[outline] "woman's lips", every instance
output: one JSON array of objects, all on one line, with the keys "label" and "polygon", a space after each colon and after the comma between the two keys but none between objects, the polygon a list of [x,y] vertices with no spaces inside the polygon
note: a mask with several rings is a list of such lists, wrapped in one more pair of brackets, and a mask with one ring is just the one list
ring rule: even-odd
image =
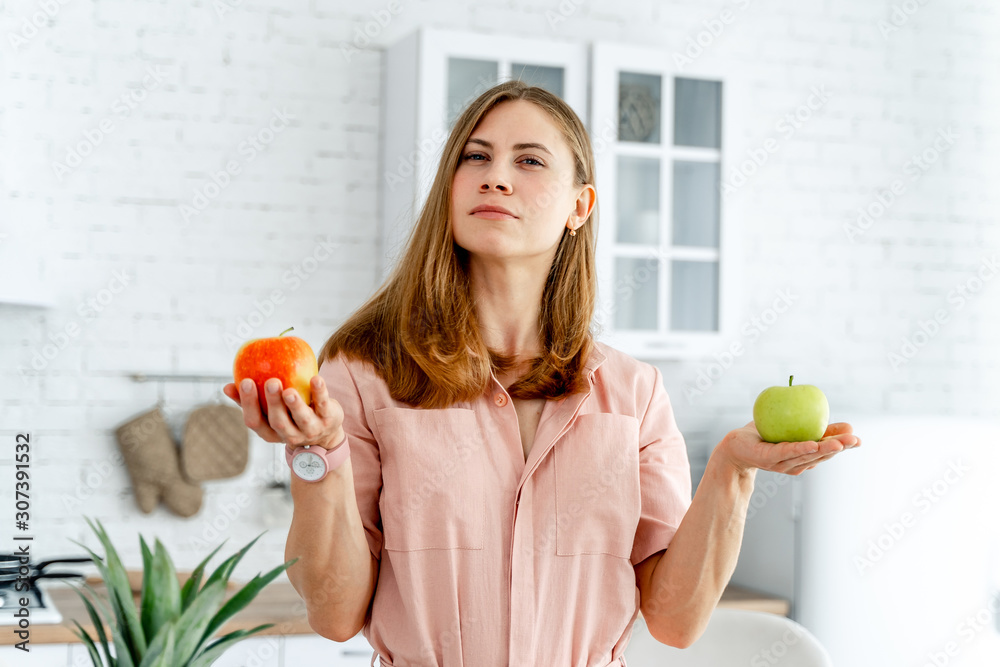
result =
[{"label": "woman's lips", "polygon": [[516,217],[512,215],[496,211],[477,211],[471,215],[484,218],[497,220],[516,219]]}]

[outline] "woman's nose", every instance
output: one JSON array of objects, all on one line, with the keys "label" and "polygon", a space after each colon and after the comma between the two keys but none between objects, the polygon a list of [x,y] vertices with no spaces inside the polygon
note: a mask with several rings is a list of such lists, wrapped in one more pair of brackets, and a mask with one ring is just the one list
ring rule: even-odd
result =
[{"label": "woman's nose", "polygon": [[502,192],[510,192],[511,185],[505,174],[503,169],[498,165],[494,164],[483,174],[484,181],[481,186],[481,190],[485,192],[494,188]]}]

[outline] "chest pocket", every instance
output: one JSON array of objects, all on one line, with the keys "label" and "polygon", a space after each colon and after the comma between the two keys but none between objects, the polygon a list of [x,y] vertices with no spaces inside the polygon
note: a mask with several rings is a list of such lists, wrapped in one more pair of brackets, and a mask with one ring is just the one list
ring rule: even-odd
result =
[{"label": "chest pocket", "polygon": [[473,410],[457,408],[433,409],[391,408],[375,409],[374,416],[379,430],[383,485],[380,508],[383,525],[384,549],[406,551],[430,549],[483,549],[485,498],[482,447]]},{"label": "chest pocket", "polygon": [[609,414],[587,414],[579,416],[571,429],[553,450],[555,471],[556,507],[556,555],[606,554],[622,558],[630,558],[641,510],[638,446],[638,420],[632,416]]}]

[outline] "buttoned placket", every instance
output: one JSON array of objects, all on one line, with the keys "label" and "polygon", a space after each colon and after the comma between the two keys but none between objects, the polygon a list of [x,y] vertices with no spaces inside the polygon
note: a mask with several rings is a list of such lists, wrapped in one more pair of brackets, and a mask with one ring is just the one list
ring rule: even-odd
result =
[{"label": "buttoned placket", "polygon": [[[584,395],[577,394],[558,400],[544,408],[537,429],[535,442],[529,455],[517,489],[515,508],[511,531],[510,569],[508,583],[508,615],[510,632],[508,654],[511,665],[521,664],[517,650],[530,644],[531,629],[536,627],[536,620],[528,614],[520,614],[515,619],[512,613],[516,595],[519,603],[523,591],[515,592],[513,584],[515,568],[520,575],[518,581],[525,580],[525,590],[533,590],[535,585],[529,580],[535,577],[533,553],[523,553],[517,549],[518,540],[517,519],[520,492],[548,452],[570,427],[583,405],[593,392],[594,373],[592,369],[588,376],[591,387]],[[525,604],[524,609],[531,609],[531,604]]]}]

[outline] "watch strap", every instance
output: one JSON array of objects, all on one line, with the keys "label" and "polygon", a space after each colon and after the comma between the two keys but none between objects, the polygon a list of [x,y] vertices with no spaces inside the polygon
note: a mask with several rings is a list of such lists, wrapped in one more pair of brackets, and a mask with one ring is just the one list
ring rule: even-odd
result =
[{"label": "watch strap", "polygon": [[345,432],[345,438],[335,448],[326,448],[318,445],[314,445],[307,448],[303,446],[292,447],[286,444],[285,449],[285,456],[287,465],[291,468],[294,475],[293,460],[297,453],[309,451],[314,453],[323,458],[326,464],[326,470],[323,476],[313,481],[321,481],[329,472],[338,468],[349,458],[350,454],[348,439]]}]

